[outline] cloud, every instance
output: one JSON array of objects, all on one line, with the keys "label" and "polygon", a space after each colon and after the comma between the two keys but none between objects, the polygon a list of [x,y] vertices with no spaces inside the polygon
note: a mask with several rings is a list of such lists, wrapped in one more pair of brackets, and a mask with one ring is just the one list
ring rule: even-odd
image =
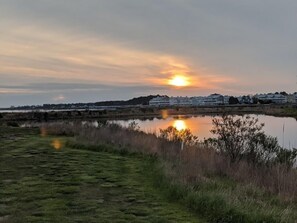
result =
[{"label": "cloud", "polygon": [[60,95],[53,98],[54,103],[55,102],[61,102],[65,101],[66,98],[64,97],[66,96]]},{"label": "cloud", "polygon": [[[0,54],[0,73],[10,74],[10,73],[22,76],[26,76],[28,79],[38,77],[60,79],[60,81],[70,81],[99,82],[109,84],[118,84],[122,85],[135,84],[139,84],[144,85],[149,83],[154,84],[151,80],[158,80],[159,85],[164,78],[168,78],[175,73],[185,73],[194,77],[205,76],[208,71],[204,68],[191,67],[185,59],[172,55],[161,54],[157,52],[143,51],[138,49],[128,48],[122,44],[103,39],[89,38],[83,36],[77,37],[73,37],[66,33],[62,33],[51,32],[38,27],[31,27],[24,29],[18,29],[12,28],[7,32],[9,37],[15,37],[19,40],[15,43],[11,43],[8,37],[5,45],[3,44],[4,53]],[[38,40],[36,45],[36,37]],[[10,51],[11,47],[14,50]]]},{"label": "cloud", "polygon": [[[68,92],[83,92],[84,96],[75,95],[78,101],[87,99],[87,87],[82,87],[89,84],[100,85],[100,89],[89,85],[90,99],[96,98],[94,92],[107,99],[116,98],[121,90],[123,97],[157,91],[168,94],[187,94],[191,95],[206,94],[216,91],[220,93],[236,92],[236,94],[283,90],[296,91],[297,27],[296,23],[297,15],[295,11],[297,2],[290,0],[237,1],[231,0],[184,0],[160,0],[142,1],[136,0],[116,1],[94,0],[83,1],[79,0],[45,0],[41,1],[29,0],[11,0],[1,2],[0,12],[1,16],[0,25],[0,81],[4,87],[0,93],[5,96],[8,102],[11,94],[22,94],[27,95],[56,90],[63,95]],[[192,86],[176,93],[172,88],[166,87],[165,80],[176,73],[182,73],[190,77],[193,82]],[[14,89],[7,86],[22,85],[24,89]],[[129,86],[145,86],[143,91],[139,88],[129,88]],[[47,97],[42,96],[44,100],[52,100],[53,96]],[[36,95],[31,102],[40,101]],[[67,95],[67,100],[75,100]],[[81,86],[74,86],[77,82]]]}]

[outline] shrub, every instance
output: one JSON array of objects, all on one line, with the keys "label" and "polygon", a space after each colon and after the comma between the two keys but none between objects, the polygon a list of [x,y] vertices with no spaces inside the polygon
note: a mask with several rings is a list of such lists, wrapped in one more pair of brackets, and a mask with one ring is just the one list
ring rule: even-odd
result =
[{"label": "shrub", "polygon": [[292,166],[297,154],[296,150],[289,151],[280,147],[276,137],[266,135],[263,130],[264,124],[262,123],[258,123],[258,119],[247,116],[243,116],[239,118],[229,115],[225,115],[220,118],[213,118],[213,129],[210,131],[218,137],[214,139],[209,139],[205,141],[207,145],[211,145],[229,158],[232,163],[237,162],[240,160],[244,159],[253,164],[262,164],[269,165],[273,163],[283,163]]},{"label": "shrub", "polygon": [[288,167],[292,167],[294,164],[296,160],[297,154],[297,149],[295,148],[291,149],[293,150],[289,150],[281,148],[280,148],[275,159],[275,162],[279,163],[283,163],[287,165]]}]

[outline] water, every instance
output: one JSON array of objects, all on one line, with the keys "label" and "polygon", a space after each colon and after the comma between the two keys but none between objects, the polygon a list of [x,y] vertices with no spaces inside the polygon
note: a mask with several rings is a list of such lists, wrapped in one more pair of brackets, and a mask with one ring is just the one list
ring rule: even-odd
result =
[{"label": "water", "polygon": [[[128,126],[131,122],[135,121],[139,126],[142,131],[149,132],[157,132],[161,129],[164,129],[170,126],[175,126],[178,130],[182,129],[189,128],[193,134],[197,136],[201,139],[208,138],[214,136],[209,132],[212,128],[212,116],[176,116],[172,117],[168,117],[165,119],[156,119],[158,118],[143,120],[136,119],[126,120],[116,120],[111,122],[120,124],[124,126]],[[265,133],[272,136],[277,137],[280,145],[284,147],[289,149],[293,148],[297,148],[297,123],[296,119],[292,118],[276,117],[272,116],[260,115],[251,115],[251,116],[259,119],[259,123],[265,123],[264,129]]]}]

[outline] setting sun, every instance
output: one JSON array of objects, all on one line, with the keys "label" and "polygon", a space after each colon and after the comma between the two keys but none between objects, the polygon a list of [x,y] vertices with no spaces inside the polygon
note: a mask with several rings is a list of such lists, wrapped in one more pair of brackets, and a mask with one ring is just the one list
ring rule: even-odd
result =
[{"label": "setting sun", "polygon": [[169,80],[169,82],[168,83],[173,86],[181,87],[188,86],[190,84],[187,77],[182,76],[178,75],[173,77]]}]

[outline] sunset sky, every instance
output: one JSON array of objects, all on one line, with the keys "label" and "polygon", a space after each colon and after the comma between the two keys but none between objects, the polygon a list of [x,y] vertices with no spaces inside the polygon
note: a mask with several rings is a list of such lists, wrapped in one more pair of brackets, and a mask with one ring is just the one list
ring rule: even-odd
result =
[{"label": "sunset sky", "polygon": [[[135,0],[0,0],[0,107],[15,105],[73,102],[90,102],[106,100],[125,99],[149,94],[186,95],[190,96],[217,93],[235,95],[252,94],[258,92],[269,92],[282,91],[297,92],[297,0]],[[172,85],[175,76],[182,76],[184,82],[178,87]]]}]

